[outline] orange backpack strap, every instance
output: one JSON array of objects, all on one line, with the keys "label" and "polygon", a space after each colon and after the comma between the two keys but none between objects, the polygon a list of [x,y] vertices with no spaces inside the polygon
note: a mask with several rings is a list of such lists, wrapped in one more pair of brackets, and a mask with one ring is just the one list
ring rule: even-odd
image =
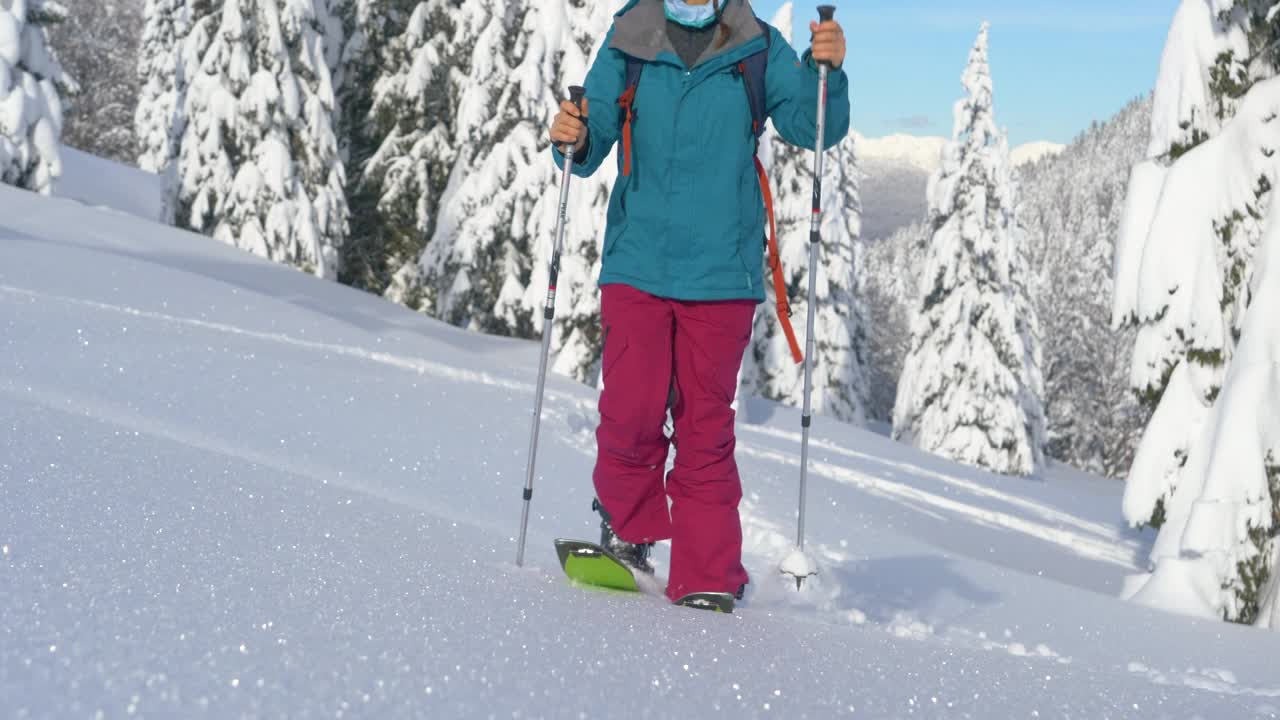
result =
[{"label": "orange backpack strap", "polygon": [[796,364],[802,363],[804,359],[791,322],[792,313],[787,294],[786,282],[781,262],[776,232],[776,224],[773,200],[767,173],[757,154],[754,161],[764,200],[769,227],[768,246],[768,262],[772,275],[778,319],[788,342],[791,353]]},{"label": "orange backpack strap", "polygon": [[617,101],[622,112],[621,141],[622,146],[618,158],[620,174],[625,177],[630,177],[632,170],[632,148],[633,126],[635,118],[635,101],[638,87],[645,63],[637,59],[628,57],[627,61],[624,91]]},{"label": "orange backpack strap", "polygon": [[633,86],[627,89],[617,102],[625,115],[621,134],[622,138],[621,160],[622,166],[621,175],[630,176],[631,172],[632,140],[632,126],[634,117],[633,104],[637,88]]}]

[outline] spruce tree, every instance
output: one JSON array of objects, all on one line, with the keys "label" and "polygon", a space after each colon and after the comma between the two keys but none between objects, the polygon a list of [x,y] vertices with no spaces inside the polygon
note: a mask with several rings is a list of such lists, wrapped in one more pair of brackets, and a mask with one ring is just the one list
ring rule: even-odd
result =
[{"label": "spruce tree", "polygon": [[395,117],[395,108],[380,124],[374,111],[375,93],[381,76],[406,72],[406,53],[391,54],[390,44],[394,37],[410,35],[409,25],[419,26],[421,21],[413,18],[417,0],[325,0],[330,5],[330,23],[326,31],[329,62],[334,72],[334,90],[337,100],[336,128],[341,156],[347,169],[346,195],[351,214],[351,236],[344,247],[342,282],[380,294],[391,284],[391,272],[403,265],[404,252],[388,247],[386,230],[379,215],[379,180],[366,181],[366,173],[371,159],[388,133],[387,126],[400,125],[409,126],[414,117]]},{"label": "spruce tree", "polygon": [[1148,142],[1151,113],[1150,96],[1131,102],[1119,114],[1081,134],[1060,156],[1019,168],[1019,217],[1028,233],[1033,277],[1039,285],[1037,306],[1044,344],[1045,407],[1050,429],[1048,455],[1083,470],[1120,479],[1127,475],[1146,417],[1129,387],[1129,367],[1135,331],[1125,328],[1112,330],[1110,320],[1114,288],[1113,259],[1130,168],[1142,158]]},{"label": "spruce tree", "polygon": [[132,112],[137,102],[140,85],[136,69],[143,9],[137,0],[97,0],[93,2],[70,3],[75,11],[68,13],[66,21],[54,25],[50,34],[64,68],[77,82],[80,91],[65,100],[66,115],[62,138],[64,144],[94,155],[123,163],[134,163],[138,146],[133,130]]},{"label": "spruce tree", "polygon": [[899,378],[911,348],[911,325],[919,300],[918,285],[922,280],[926,251],[931,234],[930,227],[922,220],[901,227],[888,237],[869,244],[860,267],[860,274],[864,279],[866,304],[868,308],[870,339],[870,416],[875,420],[891,425]]},{"label": "spruce tree", "polygon": [[[1117,261],[1116,322],[1138,327],[1132,374],[1135,388],[1154,410],[1125,487],[1124,512],[1129,522],[1161,527],[1151,557],[1153,575],[1135,595],[1143,603],[1247,623],[1258,619],[1264,589],[1274,571],[1274,538],[1280,530],[1280,433],[1273,413],[1280,386],[1274,375],[1277,357],[1274,328],[1274,265],[1279,257],[1280,210],[1271,193],[1280,173],[1273,144],[1280,108],[1279,2],[1247,0],[1221,3],[1216,15],[1188,0],[1175,15],[1155,95],[1150,158],[1133,169]],[[1189,44],[1215,51],[1188,58],[1181,48]]]},{"label": "spruce tree", "polygon": [[1035,466],[1043,466],[1045,459],[1044,451],[1048,441],[1047,418],[1044,403],[1045,391],[1040,321],[1037,306],[1037,279],[1031,265],[1029,235],[1022,225],[1018,212],[1018,196],[1019,186],[1010,163],[1007,135],[1002,132],[997,149],[997,155],[1002,161],[997,167],[995,187],[999,204],[1006,214],[998,226],[1010,248],[1011,257],[1010,280],[1013,290],[1016,323],[1023,352],[1023,362],[1015,367],[1025,419],[1025,428],[1029,439]]},{"label": "spruce tree", "polygon": [[137,64],[137,74],[141,87],[134,117],[134,134],[141,150],[136,163],[142,169],[162,175],[164,200],[161,221],[172,224],[177,180],[176,167],[181,139],[187,123],[183,114],[188,80],[183,48],[193,20],[191,3],[187,0],[147,0],[144,13],[144,25]]},{"label": "spruce tree", "polygon": [[[1117,284],[1113,317],[1117,327],[1130,326],[1137,329],[1132,380],[1141,402],[1153,413],[1152,424],[1166,447],[1157,452],[1153,443],[1145,441],[1126,489],[1125,514],[1132,523],[1161,527],[1196,429],[1203,423],[1220,389],[1241,331],[1240,326],[1252,292],[1247,284],[1260,231],[1260,212],[1269,201],[1270,183],[1261,184],[1227,213],[1214,218],[1215,246],[1186,248],[1179,252],[1211,252],[1214,258],[1200,267],[1219,278],[1215,281],[1199,277],[1164,280],[1177,268],[1156,269],[1143,256],[1151,220],[1170,167],[1198,146],[1221,133],[1235,116],[1238,105],[1255,83],[1274,75],[1277,62],[1274,18],[1267,18],[1273,2],[1257,0],[1224,2],[1216,15],[1202,3],[1182,2],[1170,30],[1155,92],[1148,160],[1135,168],[1130,182],[1125,231],[1116,262]],[[1221,311],[1209,330],[1198,310],[1209,302],[1195,286],[1210,282]],[[1168,298],[1139,291],[1148,276],[1168,285]],[[1186,234],[1159,242],[1194,242],[1199,239]],[[1191,55],[1184,51],[1188,46],[1208,49]],[[1191,414],[1160,409],[1167,403]]]},{"label": "spruce tree", "polygon": [[66,10],[54,0],[15,0],[0,6],[0,181],[47,195],[62,171],[60,141],[63,128],[63,95],[76,92],[77,86],[64,70],[49,42],[49,28],[66,20]]},{"label": "spruce tree", "polygon": [[344,186],[344,170],[333,129],[334,101],[321,24],[311,0],[225,0],[188,41],[188,46],[205,45],[197,70],[193,70],[183,112],[188,121],[179,155],[180,222],[223,241],[326,278],[336,278],[348,223]]},{"label": "spruce tree", "polygon": [[1008,175],[1008,146],[994,122],[991,79],[988,61],[988,25],[983,25],[961,80],[969,96],[957,102],[953,138],[944,151],[943,167],[931,178],[929,199],[933,232],[923,281],[921,303],[912,327],[912,347],[901,378],[894,416],[894,436],[937,454],[1005,474],[1032,475],[1042,460],[1043,414],[1030,362],[1037,351],[1027,343],[1036,323],[1026,315],[1030,304],[1020,299],[1018,253],[1021,234],[1016,224],[1014,191]]},{"label": "spruce tree", "polygon": [[554,182],[554,169],[546,159],[545,129],[562,93],[555,86],[555,55],[563,35],[544,22],[555,8],[532,2],[489,2],[489,13],[477,32],[468,87],[458,99],[458,121],[454,130],[458,152],[457,163],[472,169],[443,198],[436,228],[422,258],[425,281],[437,295],[436,315],[453,324],[482,332],[527,337],[534,335],[533,310],[522,302],[535,266],[532,210],[547,186]]},{"label": "spruce tree", "polygon": [[[559,172],[547,159],[546,130],[568,85],[583,81],[592,52],[605,37],[614,4],[551,5],[531,2],[509,2],[504,13],[494,13],[476,25],[470,84],[459,96],[453,135],[459,139],[456,166],[469,169],[465,176],[455,174],[441,200],[438,222],[420,262],[423,281],[436,294],[436,315],[452,323],[480,331],[526,337],[536,334],[535,316],[544,298],[558,195]],[[559,283],[560,313],[557,318],[554,368],[585,381],[593,379],[600,349],[596,280],[605,206],[613,178],[608,165],[588,180],[576,179]]]},{"label": "spruce tree", "polygon": [[[852,134],[825,156],[823,184],[823,219],[818,268],[813,389],[814,411],[861,426],[867,420],[870,390],[867,366],[869,361],[866,312],[862,300],[862,268],[861,211],[854,140]],[[762,160],[766,163],[775,200],[778,240],[798,340],[803,347],[808,298],[808,276],[813,173],[813,150],[789,145],[770,128],[762,140]],[[743,391],[796,407],[802,406],[804,365],[795,363],[776,314],[776,301],[769,291],[769,301],[759,307],[743,380]],[[786,2],[771,22],[790,43],[794,7]],[[765,283],[771,287],[770,269],[765,267]]]},{"label": "spruce tree", "polygon": [[[459,152],[453,141],[458,120],[456,99],[463,90],[457,78],[466,77],[470,59],[467,52],[474,41],[467,36],[477,19],[491,14],[486,3],[472,3],[458,9],[438,0],[427,0],[414,6],[401,33],[383,42],[381,51],[360,65],[352,65],[352,77],[372,77],[366,139],[353,140],[352,150],[358,155],[372,147],[372,154],[365,160],[355,159],[360,168],[352,198],[360,231],[349,252],[351,282],[424,312],[433,313],[435,291],[423,282],[418,263],[435,228],[437,208]],[[353,139],[364,121],[353,116],[349,121]],[[352,104],[348,114],[359,106]]]},{"label": "spruce tree", "polygon": [[[555,328],[553,370],[583,382],[594,383],[599,377],[603,348],[597,280],[600,272],[602,244],[605,236],[608,201],[616,176],[616,146],[613,154],[605,158],[600,169],[588,180],[575,177],[558,286],[558,307]],[[562,98],[568,86],[580,84],[602,46],[614,14],[624,3],[614,2],[567,4],[556,48],[552,49],[556,79],[549,97]],[[534,265],[520,302],[534,318],[542,308],[548,283],[547,272],[552,248],[559,195],[559,173],[552,167],[550,175],[543,175],[541,195],[534,209],[531,226]],[[555,17],[541,20],[557,28]],[[553,117],[548,113],[543,120],[549,125]]]},{"label": "spruce tree", "polygon": [[144,28],[138,56],[137,74],[142,86],[135,114],[135,133],[142,148],[137,160],[138,167],[151,172],[164,172],[176,161],[179,142],[185,124],[180,116],[185,84],[182,71],[180,47],[189,30],[190,18],[186,0],[147,0],[144,12]]}]

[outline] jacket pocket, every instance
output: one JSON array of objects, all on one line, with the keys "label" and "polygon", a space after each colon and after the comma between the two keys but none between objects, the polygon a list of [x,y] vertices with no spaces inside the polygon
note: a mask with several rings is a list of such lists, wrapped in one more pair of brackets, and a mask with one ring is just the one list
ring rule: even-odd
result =
[{"label": "jacket pocket", "polygon": [[614,335],[612,331],[612,326],[606,326],[604,330],[603,347],[601,365],[601,377],[603,381],[607,381],[616,368],[619,361],[626,352],[628,345],[625,337]]},{"label": "jacket pocket", "polygon": [[754,290],[754,282],[758,274],[763,272],[764,261],[768,238],[767,218],[765,217],[763,231],[760,230],[760,219],[764,212],[758,178],[753,161],[739,179],[739,203],[738,250],[743,269],[746,274],[748,289]]},{"label": "jacket pocket", "polygon": [[608,256],[613,252],[618,240],[624,232],[629,218],[627,207],[627,194],[630,189],[630,178],[619,175],[611,195],[603,256]]}]

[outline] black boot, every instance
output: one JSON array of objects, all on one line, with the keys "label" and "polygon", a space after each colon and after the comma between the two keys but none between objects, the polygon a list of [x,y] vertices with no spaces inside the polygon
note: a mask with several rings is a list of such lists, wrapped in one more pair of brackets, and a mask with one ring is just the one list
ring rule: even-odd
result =
[{"label": "black boot", "polygon": [[617,536],[613,531],[610,524],[610,516],[597,499],[593,503],[593,509],[602,516],[600,545],[611,553],[628,566],[637,571],[653,575],[655,570],[648,559],[654,543],[642,544],[634,544],[626,542]]}]

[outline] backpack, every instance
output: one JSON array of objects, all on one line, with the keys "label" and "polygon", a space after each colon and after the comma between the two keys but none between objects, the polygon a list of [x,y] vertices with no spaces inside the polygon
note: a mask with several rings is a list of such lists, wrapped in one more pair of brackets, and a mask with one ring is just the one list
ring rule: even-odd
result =
[{"label": "backpack", "polygon": [[[764,132],[767,119],[766,74],[772,37],[770,25],[757,18],[766,42],[765,49],[742,60],[733,71],[743,79],[751,114],[752,130],[756,143],[754,161],[763,197],[769,228],[765,243],[775,296],[778,319],[788,342],[793,359],[798,364],[803,362],[803,356],[790,319],[792,315],[777,240],[773,199],[766,171],[759,158],[759,141]],[[631,173],[632,145],[632,128],[635,117],[634,100],[646,61],[627,56],[625,90],[617,102],[622,110],[621,151],[618,160],[620,175],[628,178]]]}]

